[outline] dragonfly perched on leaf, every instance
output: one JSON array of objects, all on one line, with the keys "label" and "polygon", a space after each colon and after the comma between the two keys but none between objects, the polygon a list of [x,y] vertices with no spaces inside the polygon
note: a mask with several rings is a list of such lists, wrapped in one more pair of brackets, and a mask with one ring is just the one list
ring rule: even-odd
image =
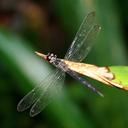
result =
[{"label": "dragonfly perched on leaf", "polygon": [[36,52],[36,54],[46,60],[57,68],[55,72],[53,74],[49,74],[49,76],[41,82],[39,86],[36,87],[25,96],[23,98],[19,103],[17,107],[18,112],[19,111],[23,111],[27,109],[31,106],[32,106],[31,110],[30,111],[30,116],[34,116],[40,113],[49,103],[57,93],[58,91],[62,89],[62,85],[59,83],[61,82],[63,83],[65,76],[65,72],[80,82],[85,86],[87,87],[101,96],[103,96],[103,94],[99,91],[86,80],[79,75],[83,75],[87,76],[108,85],[113,86],[120,88],[124,87],[120,84],[113,82],[114,76],[112,72],[111,73],[108,67],[100,67],[93,65],[84,63],[80,63],[87,55],[91,48],[93,44],[93,41],[97,36],[101,29],[100,25],[94,24],[95,12],[90,12],[84,19],[73,41],[64,58],[64,59],[57,58],[57,56],[52,53],[48,53],[47,55],[41,54],[43,53]]}]

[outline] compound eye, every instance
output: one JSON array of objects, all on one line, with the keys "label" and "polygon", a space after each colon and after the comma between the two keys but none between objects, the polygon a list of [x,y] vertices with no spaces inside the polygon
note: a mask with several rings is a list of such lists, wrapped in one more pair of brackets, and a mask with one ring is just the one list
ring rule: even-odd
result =
[{"label": "compound eye", "polygon": [[50,56],[53,57],[54,55],[52,52]]},{"label": "compound eye", "polygon": [[51,59],[51,56],[48,56],[48,59]]}]

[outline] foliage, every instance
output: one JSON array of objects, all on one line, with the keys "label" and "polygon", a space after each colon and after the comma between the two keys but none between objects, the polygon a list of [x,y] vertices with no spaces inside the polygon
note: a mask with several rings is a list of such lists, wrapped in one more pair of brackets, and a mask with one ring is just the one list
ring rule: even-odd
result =
[{"label": "foliage", "polygon": [[118,76],[117,79],[121,79],[124,84],[127,83],[127,67],[111,67],[111,65],[127,65],[127,45],[124,43],[127,42],[127,30],[125,26],[127,26],[127,18],[123,17],[126,13],[127,1],[121,3],[121,8],[119,1],[110,0],[104,1],[69,0],[59,1],[61,0],[47,1],[26,1],[11,3],[6,0],[4,3],[0,2],[1,9],[0,18],[0,68],[1,73],[0,76],[1,112],[0,112],[2,119],[1,128],[22,127],[26,128],[31,127],[37,128],[44,127],[49,128],[53,127],[76,128],[89,128],[93,127],[114,128],[125,128],[128,124],[128,115],[127,111],[128,105],[127,101],[128,93],[127,91],[122,91],[118,89],[109,87],[94,81],[90,79],[90,82],[99,87],[105,95],[104,99],[100,97],[81,86],[81,84],[69,78],[66,82],[63,90],[64,90],[61,97],[46,108],[41,114],[34,118],[29,118],[28,112],[18,113],[16,109],[18,101],[40,81],[47,76],[50,71],[52,70],[48,64],[34,54],[34,51],[44,51],[44,53],[51,51],[58,53],[58,56],[63,56],[70,44],[82,20],[87,13],[96,10],[96,20],[101,25],[102,29],[92,50],[88,56],[85,62],[103,66],[110,66],[110,69]]}]

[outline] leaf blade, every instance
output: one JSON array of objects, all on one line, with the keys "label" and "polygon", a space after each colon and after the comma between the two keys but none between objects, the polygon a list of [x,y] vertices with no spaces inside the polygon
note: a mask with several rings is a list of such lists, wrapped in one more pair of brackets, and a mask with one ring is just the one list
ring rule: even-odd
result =
[{"label": "leaf blade", "polygon": [[114,75],[114,79],[112,81],[116,83],[118,83],[122,85],[124,90],[128,90],[128,66],[110,66],[109,68],[111,73],[112,72]]}]

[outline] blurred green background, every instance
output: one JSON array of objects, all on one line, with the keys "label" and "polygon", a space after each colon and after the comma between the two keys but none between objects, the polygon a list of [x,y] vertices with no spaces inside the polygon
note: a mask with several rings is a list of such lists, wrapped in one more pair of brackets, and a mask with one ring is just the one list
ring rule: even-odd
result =
[{"label": "blurred green background", "polygon": [[81,24],[82,20],[87,13],[91,11],[96,11],[96,22],[101,25],[102,29],[91,52],[86,59],[86,63],[92,63],[100,66],[119,65],[128,65],[128,46],[127,41],[128,43],[128,1],[126,0],[118,1],[120,0],[109,0],[105,1],[99,0],[30,0],[1,0],[0,3],[0,102],[0,127],[4,128],[74,128],[126,128],[128,125],[128,92],[123,91],[118,89],[106,86],[91,79],[88,80],[101,90],[105,97],[103,98],[93,93],[89,90],[85,88],[78,82],[67,75],[64,87],[64,96],[60,101],[52,103],[40,114],[33,118],[29,118],[29,111],[18,113],[16,109],[17,105],[21,98],[31,90],[38,83],[48,75],[50,71],[55,70],[49,64],[34,54],[34,51],[39,51],[46,54],[52,52],[56,53],[59,57],[63,57],[71,43],[80,24]]}]

